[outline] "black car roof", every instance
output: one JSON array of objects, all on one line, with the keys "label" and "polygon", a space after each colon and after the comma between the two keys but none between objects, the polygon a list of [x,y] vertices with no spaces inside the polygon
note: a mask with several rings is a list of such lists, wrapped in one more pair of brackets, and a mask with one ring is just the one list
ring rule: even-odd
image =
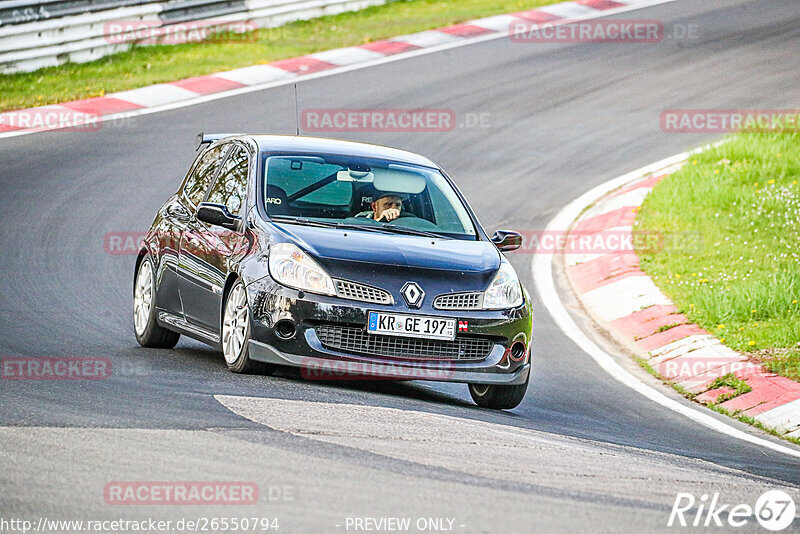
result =
[{"label": "black car roof", "polygon": [[249,135],[257,144],[261,152],[301,152],[350,156],[383,159],[435,168],[440,168],[426,157],[408,151],[372,144],[316,137],[280,135]]}]

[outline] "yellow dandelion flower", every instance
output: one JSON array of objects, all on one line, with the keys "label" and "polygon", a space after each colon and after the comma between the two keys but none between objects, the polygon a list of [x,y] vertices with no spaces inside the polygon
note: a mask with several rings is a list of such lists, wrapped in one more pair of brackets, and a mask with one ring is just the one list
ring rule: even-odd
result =
[{"label": "yellow dandelion flower", "polygon": [[751,310],[752,315],[753,314],[757,313],[757,310],[753,309],[754,310]]},{"label": "yellow dandelion flower", "polygon": [[725,327],[725,325],[723,324],[719,324],[717,327],[718,331],[720,329],[724,329]]},{"label": "yellow dandelion flower", "polygon": [[759,186],[759,182],[755,182],[754,185],[754,186],[758,187]]},{"label": "yellow dandelion flower", "polygon": [[697,160],[693,160],[692,163],[692,165],[696,165],[697,164]]},{"label": "yellow dandelion flower", "polygon": [[719,170],[717,169],[715,169],[714,172],[714,174],[719,174]]},{"label": "yellow dandelion flower", "polygon": [[797,301],[796,299],[792,301],[792,304],[796,304],[798,303],[798,299]]},{"label": "yellow dandelion flower", "polygon": [[750,346],[754,346],[756,343],[756,342],[751,340],[751,341],[748,342],[749,347]]},{"label": "yellow dandelion flower", "polygon": [[772,179],[768,181],[768,184],[773,184],[776,182],[774,181],[776,180]]},{"label": "yellow dandelion flower", "polygon": [[725,343],[726,339],[725,341],[725,338],[721,338],[720,341],[721,343]]}]

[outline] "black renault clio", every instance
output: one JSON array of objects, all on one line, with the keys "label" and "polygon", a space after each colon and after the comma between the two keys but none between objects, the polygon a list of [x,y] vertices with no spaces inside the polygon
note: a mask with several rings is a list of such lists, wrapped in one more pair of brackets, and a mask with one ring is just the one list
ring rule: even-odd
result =
[{"label": "black renault clio", "polygon": [[201,151],[178,191],[160,208],[137,256],[134,283],[134,324],[137,341],[145,347],[174,347],[181,333],[221,349],[231,372],[269,371],[276,365],[300,366],[305,376],[435,380],[467,383],[474,401],[481,406],[507,410],[520,404],[528,385],[532,337],[532,310],[530,298],[501,252],[517,249],[523,239],[515,232],[499,231],[489,238],[451,179],[433,161],[409,152],[361,143],[297,136],[200,134]]}]

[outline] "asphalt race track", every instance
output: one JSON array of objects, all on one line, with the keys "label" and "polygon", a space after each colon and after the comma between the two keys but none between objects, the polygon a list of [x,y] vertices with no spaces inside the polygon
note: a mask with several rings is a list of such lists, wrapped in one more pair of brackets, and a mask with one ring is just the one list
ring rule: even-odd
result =
[{"label": "asphalt race track", "polygon": [[[3,517],[79,519],[277,516],[282,532],[347,532],[347,517],[453,518],[456,532],[612,531],[665,530],[676,493],[719,494],[725,503],[753,503],[764,490],[778,488],[800,496],[800,460],[711,431],[650,401],[612,379],[556,327],[539,301],[535,322],[534,369],[528,396],[516,410],[500,413],[474,407],[465,386],[415,382],[315,383],[285,371],[271,377],[229,374],[221,354],[184,337],[174,351],[142,349],[135,341],[132,323],[133,255],[108,254],[103,246],[106,233],[146,231],[158,207],[176,189],[193,158],[198,131],[294,133],[295,115],[291,85],[105,124],[98,132],[51,132],[0,140],[1,233],[0,356],[98,356],[112,359],[112,377],[97,381],[0,381],[0,509]],[[389,145],[422,153],[442,165],[461,187],[487,229],[543,230],[559,209],[588,189],[631,170],[720,137],[662,133],[658,116],[663,109],[796,108],[800,98],[800,13],[796,0],[682,0],[624,14],[624,18],[660,19],[668,27],[695,25],[699,36],[653,44],[532,44],[500,39],[298,83],[299,108],[453,108],[460,126],[445,133],[344,133],[331,136]],[[258,483],[261,503],[249,506],[114,506],[106,504],[102,490],[109,481],[236,480]],[[530,254],[518,253],[509,257],[534,297]],[[649,384],[652,379],[621,356],[619,360]],[[763,435],[730,419],[736,428]],[[468,124],[481,116],[484,126]]]}]

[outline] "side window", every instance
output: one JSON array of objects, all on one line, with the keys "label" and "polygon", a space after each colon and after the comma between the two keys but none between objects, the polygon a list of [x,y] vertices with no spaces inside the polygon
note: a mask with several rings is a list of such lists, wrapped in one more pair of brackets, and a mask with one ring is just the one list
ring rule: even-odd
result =
[{"label": "side window", "polygon": [[438,188],[432,187],[430,190],[430,197],[433,210],[437,225],[446,232],[460,233],[464,231],[464,226],[450,203],[443,193]]},{"label": "side window", "polygon": [[467,213],[464,209],[459,210],[455,209],[462,206],[461,202],[454,191],[444,180],[441,176],[435,176],[428,188],[431,206],[435,220],[435,224],[443,231],[447,233],[473,235],[475,235],[474,227]]},{"label": "side window", "polygon": [[220,145],[210,150],[203,154],[185,184],[184,189],[184,194],[195,206],[201,202],[207,190],[213,176],[220,163],[226,149],[230,145]]},{"label": "side window", "polygon": [[231,215],[239,215],[245,204],[247,182],[249,171],[249,162],[247,149],[236,144],[224,162],[216,181],[210,191],[206,201],[226,205]]}]

